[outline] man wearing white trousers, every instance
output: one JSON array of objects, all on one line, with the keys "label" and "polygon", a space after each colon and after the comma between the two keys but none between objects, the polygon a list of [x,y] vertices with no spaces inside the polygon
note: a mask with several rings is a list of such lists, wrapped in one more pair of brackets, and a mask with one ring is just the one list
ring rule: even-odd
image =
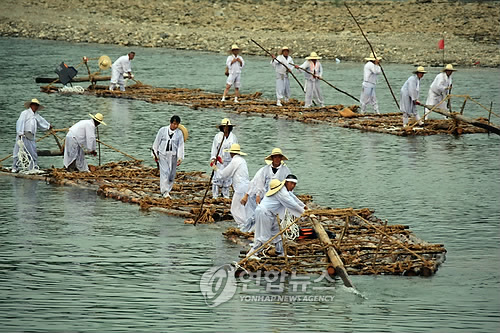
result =
[{"label": "man wearing white trousers", "polygon": [[89,114],[92,119],[82,120],[71,126],[65,138],[64,157],[64,165],[67,171],[73,171],[77,170],[83,172],[89,172],[88,164],[85,158],[85,149],[94,156],[96,156],[96,127],[102,124],[106,126],[106,124],[103,120],[103,115],[100,113],[96,113],[95,115]]},{"label": "man wearing white trousers", "polygon": [[112,73],[111,77],[109,90],[113,91],[115,89],[119,87],[121,91],[125,91],[125,85],[124,74],[127,73],[129,78],[133,79],[134,76],[131,72],[131,62],[135,56],[135,52],[129,52],[128,54],[120,57],[112,64]]},{"label": "man wearing white trousers", "polygon": [[324,104],[324,100],[321,91],[320,84],[320,80],[323,74],[323,70],[322,65],[319,61],[320,57],[318,56],[316,52],[311,52],[310,56],[306,57],[306,61],[300,66],[295,65],[295,68],[301,68],[309,72],[304,71],[305,79],[305,107],[311,107],[313,102],[314,101],[323,108]]},{"label": "man wearing white trousers", "polygon": [[[441,103],[450,92],[452,85],[452,74],[455,70],[451,64],[447,64],[443,70],[436,76],[429,89],[428,96],[426,101],[426,105],[436,105],[440,103],[442,104],[437,107],[443,110],[447,110],[447,105],[445,103]],[[425,109],[424,119],[427,120],[430,110],[426,108]]]},{"label": "man wearing white trousers", "polygon": [[360,98],[361,114],[365,113],[367,105],[372,105],[374,110],[376,114],[380,114],[376,97],[375,89],[377,82],[377,77],[381,72],[381,68],[379,65],[381,58],[376,56],[373,53],[367,58],[364,59],[368,61],[364,67],[364,73],[363,77],[362,90]]},{"label": "man wearing white trousers", "polygon": [[290,51],[288,47],[284,46],[280,51],[278,58],[273,55],[273,59],[270,64],[274,67],[276,74],[276,86],[277,106],[282,106],[281,101],[288,102],[290,95],[290,87],[289,76],[288,72],[292,70],[294,63],[292,57],[288,55]]},{"label": "man wearing white trousers", "polygon": [[232,144],[230,149],[226,149],[225,151],[230,153],[232,160],[222,171],[218,169],[217,164],[213,164],[212,167],[217,177],[224,178],[231,178],[234,191],[231,206],[231,213],[238,227],[241,228],[246,222],[248,215],[248,213],[253,211],[251,206],[240,203],[248,188],[249,182],[249,177],[247,164],[242,155],[247,155],[246,153],[242,152],[239,144],[235,143]]},{"label": "man wearing white trousers", "polygon": [[234,102],[238,104],[238,99],[240,95],[241,79],[241,73],[245,63],[243,59],[239,54],[240,50],[236,44],[233,44],[231,48],[231,54],[227,57],[226,62],[226,75],[228,76],[226,82],[226,86],[221,100],[222,102],[226,101],[226,96],[228,95],[230,87],[234,86],[235,93]]},{"label": "man wearing white trousers", "polygon": [[[219,170],[221,171],[232,162],[232,157],[228,151],[233,143],[238,143],[236,135],[232,132],[233,126],[228,118],[223,118],[219,127],[219,133],[216,134],[213,141],[211,153],[211,160],[210,165],[219,163],[218,166]],[[220,193],[221,193],[224,198],[229,198],[230,194],[230,187],[232,183],[231,177],[220,178],[215,173],[212,182],[212,194],[214,199],[218,198]]]},{"label": "man wearing white trousers", "polygon": [[27,172],[37,168],[37,158],[38,158],[36,146],[36,135],[37,129],[45,130],[49,130],[53,127],[41,116],[37,112],[44,108],[37,99],[32,99],[31,101],[27,101],[24,105],[25,109],[20,115],[16,123],[16,141],[13,150],[13,162],[11,171],[15,173],[19,171],[18,159],[19,149],[19,140],[21,140],[25,150],[30,154],[30,159]]},{"label": "man wearing white trousers", "polygon": [[408,125],[409,117],[414,116],[417,122],[421,125],[422,123],[416,106],[421,104],[419,100],[420,81],[426,72],[423,66],[419,66],[407,80],[401,89],[400,105],[400,109],[403,114],[403,125],[404,127]]},{"label": "man wearing white trousers", "polygon": [[172,189],[176,174],[176,169],[181,163],[184,158],[184,134],[179,128],[181,120],[179,116],[175,115],[170,118],[170,125],[160,128],[153,144],[152,148],[156,155],[155,160],[159,162],[160,174],[160,192],[164,198],[171,198],[170,193]]}]

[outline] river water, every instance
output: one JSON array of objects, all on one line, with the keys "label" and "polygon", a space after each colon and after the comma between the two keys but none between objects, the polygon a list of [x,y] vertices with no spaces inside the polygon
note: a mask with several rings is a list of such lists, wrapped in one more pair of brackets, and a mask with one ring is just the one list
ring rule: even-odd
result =
[{"label": "river water", "polygon": [[[208,306],[200,290],[200,278],[209,268],[229,263],[237,259],[240,247],[226,241],[221,234],[231,223],[198,226],[184,225],[182,219],[155,213],[143,213],[135,206],[99,197],[92,191],[50,185],[43,182],[0,176],[0,331],[102,332],[107,331],[151,332],[164,331],[231,332],[242,331],[435,332],[498,332],[500,321],[499,287],[500,155],[498,136],[485,134],[461,136],[401,137],[257,117],[228,114],[220,110],[193,110],[185,107],[85,96],[46,95],[39,92],[33,77],[51,75],[60,61],[77,66],[82,56],[96,57],[107,53],[113,60],[129,51],[119,46],[70,44],[63,42],[0,38],[0,156],[12,152],[16,121],[25,100],[36,97],[47,107],[40,113],[57,128],[67,127],[95,112],[101,112],[109,126],[100,128],[102,140],[150,163],[149,149],[158,128],[167,124],[172,114],[178,114],[191,132],[181,170],[209,170],[206,165],[216,124],[227,115],[236,125],[235,132],[247,156],[250,174],[254,174],[273,147],[280,146],[290,159],[288,164],[299,179],[296,192],[313,194],[315,202],[330,207],[368,207],[376,210],[376,215],[390,223],[409,225],[415,234],[428,242],[445,244],[448,251],[446,261],[434,277],[352,276],[359,293],[343,288],[341,282],[315,284],[331,289],[321,291],[308,289],[302,296],[331,296],[323,299],[281,300],[251,299],[247,296],[268,295],[266,281],[237,281],[237,290],[231,299],[215,307]],[[199,88],[222,93],[224,79],[224,55],[179,50],[135,48],[137,55],[132,65],[137,79],[154,86]],[[454,75],[454,94],[469,94],[485,105],[499,105],[499,69],[460,69]],[[242,83],[242,93],[263,92],[265,97],[274,98],[273,74],[266,57],[244,56],[247,62]],[[363,64],[324,60],[325,78],[341,88],[358,96]],[[406,65],[386,64],[384,68],[397,94],[413,68]],[[382,80],[377,91],[382,112],[393,112],[396,107]],[[327,104],[353,104],[350,99],[323,85]],[[63,166],[60,157],[40,157],[40,167]],[[424,96],[438,68],[432,68],[422,83]],[[119,154],[103,148],[103,162],[121,159]],[[467,105],[465,116],[488,115],[479,108]],[[55,148],[53,140],[48,138],[40,142],[39,148]],[[289,278],[285,283],[284,295],[293,295]],[[301,97],[296,86],[292,81],[293,97]],[[462,104],[457,99],[453,105],[456,110]]]}]

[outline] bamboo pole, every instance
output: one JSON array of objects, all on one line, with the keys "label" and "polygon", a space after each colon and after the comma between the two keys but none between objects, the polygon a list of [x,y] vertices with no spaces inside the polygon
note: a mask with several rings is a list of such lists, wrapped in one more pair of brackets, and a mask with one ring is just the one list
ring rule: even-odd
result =
[{"label": "bamboo pole", "polygon": [[[368,44],[370,48],[372,53],[376,56],[376,54],[372,45],[369,41],[360,25],[345,2],[344,3],[344,4],[349,13],[353,19],[360,30],[364,38]],[[392,96],[397,106],[397,107],[399,111],[400,107],[395,95],[384,71],[382,65],[379,64],[380,67],[385,80],[388,86]]]},{"label": "bamboo pole", "polygon": [[98,139],[96,141],[111,149],[116,151],[132,159],[137,162],[143,161],[141,160],[136,158],[110,145],[105,143]]},{"label": "bamboo pole", "polygon": [[[281,237],[283,246],[285,263],[287,269],[290,269],[288,259],[288,253],[287,255],[288,245],[286,241],[285,242],[286,237],[282,237],[284,236]],[[276,217],[276,218],[279,228],[280,231],[282,231],[281,223],[280,222],[280,218],[278,214]]]},{"label": "bamboo pole", "polygon": [[337,275],[339,275],[343,282],[346,287],[354,288],[353,284],[350,280],[348,274],[340,257],[336,251],[328,235],[324,229],[320,222],[310,216],[309,217],[318,236],[321,241],[327,248],[326,252],[328,257],[334,268]]},{"label": "bamboo pole", "polygon": [[[377,258],[379,251],[384,239],[385,235],[383,234],[381,236],[375,252],[372,263],[372,268],[375,269],[375,275],[377,272],[375,267]],[[386,232],[387,224],[387,219],[384,224],[383,233],[385,233]]]}]

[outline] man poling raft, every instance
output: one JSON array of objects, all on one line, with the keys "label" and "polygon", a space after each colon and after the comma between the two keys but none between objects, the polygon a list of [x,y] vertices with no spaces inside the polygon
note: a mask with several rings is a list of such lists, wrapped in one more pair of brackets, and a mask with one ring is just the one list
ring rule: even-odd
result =
[{"label": "man poling raft", "polygon": [[96,148],[96,129],[100,124],[107,125],[103,120],[104,118],[101,113],[96,113],[95,115],[89,114],[92,119],[82,120],[70,127],[65,139],[64,156],[64,166],[67,171],[72,171],[89,172],[88,164],[85,158],[85,150],[86,150],[95,156],[97,155]]},{"label": "man poling raft", "polygon": [[311,107],[313,102],[315,102],[322,107],[324,106],[324,99],[322,95],[320,86],[319,82],[322,78],[323,73],[323,69],[322,65],[318,60],[322,58],[315,52],[311,52],[311,54],[307,57],[305,62],[301,66],[295,65],[295,68],[303,70],[306,82],[305,91],[305,108]]},{"label": "man poling raft", "polygon": [[416,106],[421,104],[419,100],[420,81],[426,72],[424,67],[419,66],[407,80],[401,89],[400,109],[403,114],[403,127],[407,126],[408,124],[409,117],[414,116],[416,120],[419,124],[423,124],[421,120],[418,112]]},{"label": "man poling raft", "polygon": [[376,114],[380,114],[376,97],[376,93],[375,90],[377,82],[377,77],[381,72],[380,62],[381,58],[372,53],[369,58],[365,58],[368,62],[364,66],[363,81],[362,86],[362,90],[360,98],[360,106],[361,108],[360,113],[363,114],[365,113],[367,105],[372,105],[374,110]]},{"label": "man poling raft", "polygon": [[[259,259],[257,250],[265,243],[275,235],[280,232],[279,219],[283,219],[285,215],[285,210],[292,215],[296,217],[301,216],[306,208],[308,207],[293,194],[293,190],[297,183],[297,178],[293,175],[289,175],[282,181],[273,178],[270,185],[270,189],[266,194],[264,198],[255,210],[255,233],[253,245],[248,254],[254,253],[250,259]],[[274,239],[272,243],[275,247],[277,253],[283,255],[283,244],[280,236]]]},{"label": "man poling raft", "polygon": [[[234,126],[228,118],[223,118],[218,128],[220,132],[215,135],[212,145],[210,167],[219,163],[218,168],[221,172],[232,160],[229,150],[234,143],[238,143],[237,137],[232,131]],[[229,198],[230,194],[230,188],[232,181],[231,177],[226,177],[222,178],[216,173],[213,178],[212,185],[212,194],[214,199],[218,198],[220,192],[224,198]]]},{"label": "man poling raft", "polygon": [[129,52],[128,54],[120,57],[112,64],[112,74],[110,82],[109,90],[113,91],[114,90],[119,87],[121,91],[125,91],[125,84],[124,75],[127,74],[127,77],[133,79],[134,77],[131,71],[131,62],[135,56],[135,52]]},{"label": "man poling raft", "polygon": [[245,225],[247,219],[253,212],[255,208],[250,205],[242,205],[241,200],[248,189],[249,181],[249,177],[247,164],[245,160],[242,156],[247,155],[246,153],[242,152],[239,144],[237,143],[232,144],[230,149],[226,149],[225,152],[229,153],[231,157],[231,162],[221,170],[218,167],[216,163],[212,164],[211,165],[217,178],[231,178],[234,191],[231,206],[231,213],[238,227],[241,228]]},{"label": "man poling raft", "polygon": [[[13,162],[11,171],[15,173],[19,171],[20,163],[19,154],[25,154],[28,160],[26,161],[28,165],[24,166],[27,170],[25,171],[31,171],[38,168],[37,161],[38,157],[36,145],[36,137],[37,129],[48,130],[52,129],[52,125],[36,112],[44,108],[37,99],[32,99],[24,104],[25,110],[20,115],[16,123],[16,141],[13,150]],[[24,147],[23,148],[21,153],[20,146]]]},{"label": "man poling raft", "polygon": [[[443,110],[447,110],[445,103],[441,103],[444,99],[450,93],[452,86],[452,75],[455,70],[451,64],[447,64],[443,70],[436,76],[429,89],[428,96],[426,101],[426,105],[439,105],[438,107]],[[427,120],[430,110],[426,108],[424,115],[424,120]],[[447,117],[443,117],[446,119]]]},{"label": "man poling raft", "polygon": [[290,83],[288,73],[292,71],[294,63],[292,57],[289,55],[290,51],[288,47],[283,46],[280,51],[278,57],[271,55],[273,59],[270,64],[274,67],[276,74],[276,88],[277,106],[282,106],[281,101],[288,103],[290,96]]}]

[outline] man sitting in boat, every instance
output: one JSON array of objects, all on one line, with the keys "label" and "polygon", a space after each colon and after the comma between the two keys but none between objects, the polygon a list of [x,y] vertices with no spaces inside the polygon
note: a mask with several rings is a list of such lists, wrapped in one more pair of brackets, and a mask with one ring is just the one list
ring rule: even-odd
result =
[{"label": "man sitting in boat", "polygon": [[135,52],[129,52],[128,54],[120,57],[112,64],[112,73],[109,90],[114,91],[112,90],[116,89],[119,85],[120,91],[125,91],[125,85],[124,74],[126,73],[128,74],[128,78],[133,79],[134,77],[131,71],[131,60],[133,60],[135,56]]},{"label": "man sitting in boat", "polygon": [[[300,217],[307,208],[304,203],[295,196],[292,192],[297,183],[297,177],[293,175],[289,175],[282,181],[273,178],[270,185],[270,189],[266,194],[264,198],[255,210],[255,232],[253,248],[248,253],[252,253],[260,247],[280,231],[278,223],[277,217],[283,218],[285,214],[285,209],[291,214],[296,217]],[[276,249],[276,253],[283,254],[283,246],[281,237],[279,236],[272,241]]]},{"label": "man sitting in boat", "polygon": [[11,172],[19,172],[18,158],[19,152],[19,145],[21,141],[24,148],[28,154],[29,161],[28,170],[29,171],[37,168],[37,158],[38,158],[36,146],[36,133],[38,128],[45,130],[50,130],[53,126],[36,112],[44,108],[37,99],[33,99],[24,104],[26,109],[20,115],[16,123],[16,140],[13,151],[13,163]]},{"label": "man sitting in boat", "polygon": [[82,120],[78,122],[70,128],[66,136],[64,151],[64,165],[67,171],[73,172],[71,171],[89,172],[88,164],[85,158],[85,149],[94,156],[96,156],[96,134],[95,136],[96,127],[102,124],[106,126],[106,124],[103,120],[103,115],[100,113],[96,113],[95,115],[89,114],[92,119]]}]

